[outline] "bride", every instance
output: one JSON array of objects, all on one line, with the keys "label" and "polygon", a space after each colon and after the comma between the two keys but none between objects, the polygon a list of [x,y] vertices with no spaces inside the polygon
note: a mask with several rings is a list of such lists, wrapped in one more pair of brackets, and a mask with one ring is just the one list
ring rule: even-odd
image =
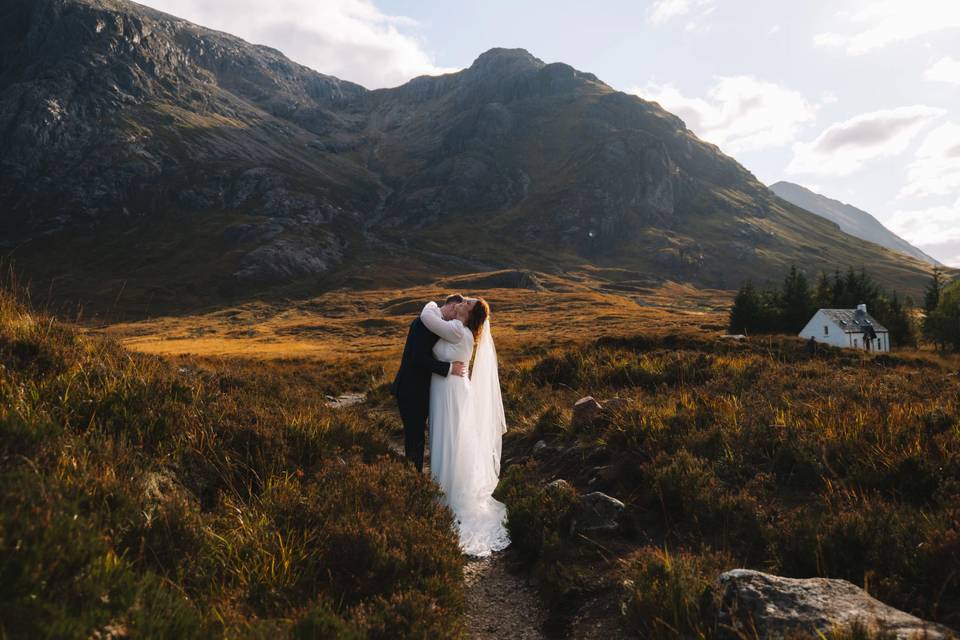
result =
[{"label": "bride", "polygon": [[458,304],[454,319],[444,320],[439,307],[432,301],[422,310],[421,319],[428,329],[440,337],[432,351],[437,360],[470,362],[476,341],[478,346],[470,378],[433,374],[430,389],[429,424],[431,474],[443,490],[446,502],[456,517],[461,550],[468,555],[484,556],[507,547],[511,543],[505,526],[506,507],[491,496],[498,483],[502,437],[506,427],[499,382],[496,352],[490,328],[488,303],[481,298],[468,298]]}]

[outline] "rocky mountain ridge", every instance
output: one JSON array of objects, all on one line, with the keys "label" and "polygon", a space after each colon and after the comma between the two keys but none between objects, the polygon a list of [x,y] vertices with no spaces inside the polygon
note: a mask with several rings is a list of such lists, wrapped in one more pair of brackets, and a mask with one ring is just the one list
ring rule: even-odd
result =
[{"label": "rocky mountain ridge", "polygon": [[780,197],[797,206],[837,223],[843,231],[862,239],[911,256],[935,266],[943,266],[939,262],[892,232],[871,214],[856,207],[822,195],[796,184],[784,181],[770,185],[770,189]]},{"label": "rocky mountain ridge", "polygon": [[[449,274],[516,266],[557,273],[583,264],[622,270],[618,278],[656,277],[730,289],[748,278],[770,278],[794,262],[811,269],[864,264],[885,281],[904,290],[921,286],[924,265],[837,232],[836,227],[779,199],[736,162],[690,132],[682,121],[657,105],[612,89],[594,76],[561,63],[547,64],[521,49],[491,49],[460,73],[416,78],[397,88],[371,91],[291,62],[280,53],[123,0],[14,0],[6,5],[0,59],[0,195],[3,243],[35,282],[57,281],[58,292],[88,300],[114,300],[121,287],[130,303],[195,306],[263,294],[314,292],[330,287],[405,284]],[[69,267],[48,259],[68,256]]]}]

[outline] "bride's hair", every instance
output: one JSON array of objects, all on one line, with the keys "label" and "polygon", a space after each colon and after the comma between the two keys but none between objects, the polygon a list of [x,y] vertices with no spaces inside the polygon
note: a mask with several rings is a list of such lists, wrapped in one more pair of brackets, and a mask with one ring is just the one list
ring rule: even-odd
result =
[{"label": "bride's hair", "polygon": [[482,328],[484,323],[490,315],[490,309],[488,303],[482,298],[478,298],[469,315],[465,324],[472,332],[475,340],[479,339]]}]

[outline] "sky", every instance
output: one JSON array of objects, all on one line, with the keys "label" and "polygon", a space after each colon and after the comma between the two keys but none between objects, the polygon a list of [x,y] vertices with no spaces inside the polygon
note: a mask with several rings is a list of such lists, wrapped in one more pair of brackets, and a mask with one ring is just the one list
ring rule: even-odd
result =
[{"label": "sky", "polygon": [[785,179],[868,211],[897,234],[945,264],[960,267],[960,0],[609,0],[591,2],[559,0],[488,0],[482,3],[453,0],[139,0],[144,4],[285,52],[289,58],[322,72],[372,88],[396,86],[418,75],[446,73],[468,67],[479,54],[493,47],[522,47],[546,62],[563,62],[594,74],[612,87],[657,102],[680,117],[701,138],[719,146],[767,184]]}]

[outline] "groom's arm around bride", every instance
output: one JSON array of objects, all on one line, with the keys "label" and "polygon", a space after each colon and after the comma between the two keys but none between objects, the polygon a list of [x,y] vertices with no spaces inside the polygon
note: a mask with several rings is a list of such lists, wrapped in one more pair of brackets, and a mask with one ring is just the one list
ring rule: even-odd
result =
[{"label": "groom's arm around bride", "polygon": [[[449,363],[434,359],[432,350],[439,337],[428,329],[418,315],[409,328],[399,370],[391,388],[393,394],[396,398],[404,428],[406,457],[414,463],[418,471],[422,471],[424,452],[426,423],[429,406],[430,378],[433,373],[443,376],[452,375],[466,375],[467,365],[461,362]],[[456,304],[463,300],[462,296],[455,295],[447,298],[441,310],[449,314]]]}]

